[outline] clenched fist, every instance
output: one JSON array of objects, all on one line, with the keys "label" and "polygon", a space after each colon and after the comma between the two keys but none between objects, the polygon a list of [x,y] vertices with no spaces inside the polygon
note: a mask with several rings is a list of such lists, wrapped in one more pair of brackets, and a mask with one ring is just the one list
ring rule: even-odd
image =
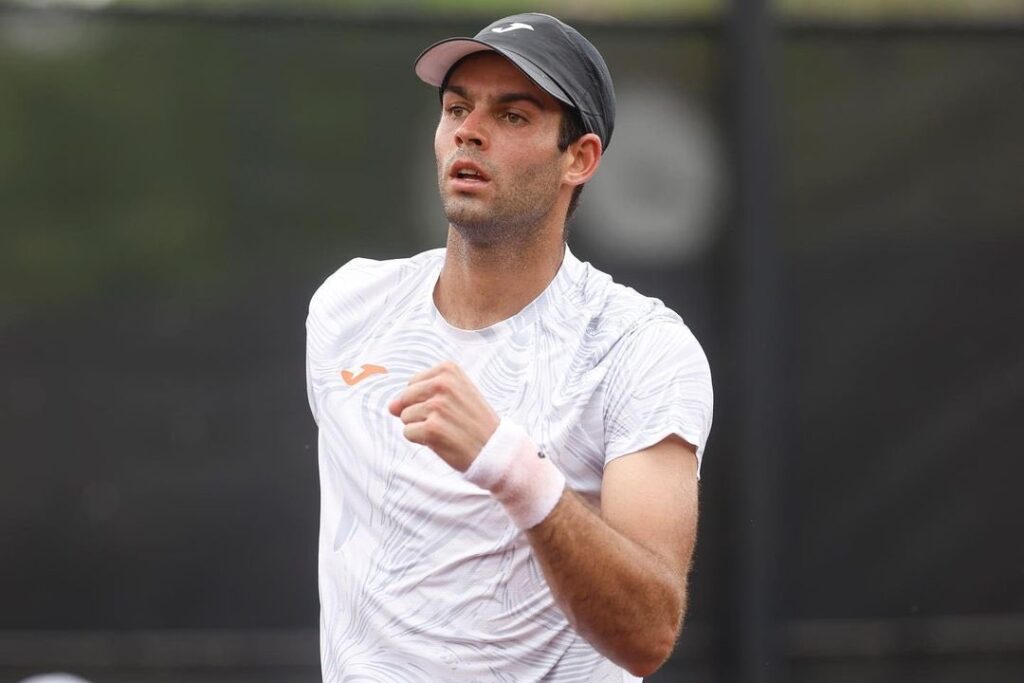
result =
[{"label": "clenched fist", "polygon": [[411,442],[427,446],[456,470],[465,472],[498,427],[499,418],[470,379],[455,362],[446,361],[412,377],[406,389],[388,404],[389,411],[404,422],[404,436]]}]

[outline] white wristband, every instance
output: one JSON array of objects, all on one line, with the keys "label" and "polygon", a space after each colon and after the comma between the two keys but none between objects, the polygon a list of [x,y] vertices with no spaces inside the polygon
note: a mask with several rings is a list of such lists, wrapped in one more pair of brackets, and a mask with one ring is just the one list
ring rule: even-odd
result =
[{"label": "white wristband", "polygon": [[509,419],[502,418],[496,430],[464,474],[467,480],[492,493],[503,506],[517,527],[524,530],[534,527],[545,519],[552,511],[560,498],[565,487],[565,478],[555,465],[542,453],[524,429]]}]

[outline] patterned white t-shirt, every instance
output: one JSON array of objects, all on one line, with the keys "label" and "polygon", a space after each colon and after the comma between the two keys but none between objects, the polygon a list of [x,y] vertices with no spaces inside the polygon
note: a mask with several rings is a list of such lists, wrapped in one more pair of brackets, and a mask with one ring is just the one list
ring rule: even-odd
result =
[{"label": "patterned white t-shirt", "polygon": [[524,426],[577,492],[598,505],[604,464],[677,434],[696,447],[699,463],[712,421],[712,390],[709,366],[700,345],[678,316],[657,300],[639,295],[566,251],[561,269],[545,291],[518,314],[483,330],[467,331],[450,326],[436,310],[432,295],[446,252],[439,248],[407,259],[381,261],[354,259],[328,278],[312,298],[307,324],[307,389],[317,426],[321,491],[319,571],[322,674],[325,682],[356,681],[387,683],[497,682],[618,683],[638,680],[596,652],[569,624],[556,604],[526,541],[491,495],[470,483],[427,448],[405,441],[400,420],[389,414],[386,404],[403,390],[411,376],[444,360],[455,360],[468,374],[496,412]]}]

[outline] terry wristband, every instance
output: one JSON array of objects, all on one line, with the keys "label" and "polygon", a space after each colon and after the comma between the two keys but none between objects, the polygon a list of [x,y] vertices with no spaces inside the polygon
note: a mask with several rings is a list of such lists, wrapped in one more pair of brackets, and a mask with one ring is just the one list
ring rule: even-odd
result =
[{"label": "terry wristband", "polygon": [[502,504],[517,527],[524,530],[534,527],[545,519],[555,507],[565,487],[565,478],[555,465],[544,455],[524,429],[509,419],[502,418],[497,429],[464,474],[467,480],[488,491]]}]

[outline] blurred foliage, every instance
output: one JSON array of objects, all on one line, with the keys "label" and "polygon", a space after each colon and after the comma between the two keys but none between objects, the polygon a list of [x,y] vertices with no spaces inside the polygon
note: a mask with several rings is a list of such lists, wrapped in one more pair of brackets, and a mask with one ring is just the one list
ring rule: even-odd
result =
[{"label": "blurred foliage", "polygon": [[523,12],[544,12],[564,17],[618,19],[673,16],[703,16],[717,14],[725,4],[720,0],[538,0],[530,3],[519,0],[477,0],[469,4],[464,0],[287,0],[136,0],[14,0],[20,5],[72,5],[91,8],[110,6],[247,10],[269,9],[290,11],[319,10],[381,14],[424,15],[455,17],[478,17],[489,18]]},{"label": "blurred foliage", "polygon": [[[704,17],[717,15],[730,6],[729,0],[539,0],[532,2],[517,0],[476,0],[470,4],[462,0],[287,0],[83,0],[15,0],[25,5],[73,5],[96,8],[113,5],[141,7],[188,7],[244,9],[263,8],[298,10],[328,10],[382,13],[423,14],[484,18],[527,11],[540,11],[566,17],[609,19],[639,19],[657,17]],[[1024,0],[775,0],[774,5],[782,16],[847,20],[908,19],[977,19],[1024,18]]]},{"label": "blurred foliage", "polygon": [[1019,18],[1024,17],[1024,1],[1020,0],[776,0],[775,5],[778,11],[786,16],[827,19],[846,19],[869,20],[892,19],[980,19]]},{"label": "blurred foliage", "polygon": [[[305,42],[283,44],[258,31],[227,34],[214,28],[189,30],[187,47],[178,28],[151,26],[138,31],[53,16],[9,18],[0,33],[0,325],[56,308],[75,310],[98,300],[173,296],[214,305],[259,282],[267,268],[309,267],[310,245],[339,230],[320,212],[326,207],[355,221],[361,208],[347,208],[361,181],[342,160],[372,147],[364,138],[369,102],[338,86],[338,70],[305,68],[309,62],[342,63],[338,50],[368,38],[310,31]],[[327,201],[312,206],[304,194],[316,186]]]},{"label": "blurred foliage", "polygon": [[[4,318],[16,317],[24,310],[51,301],[80,302],[82,294],[130,290],[142,279],[201,291],[219,283],[221,256],[215,245],[224,243],[224,206],[215,200],[225,190],[226,175],[217,160],[227,159],[223,89],[225,59],[210,61],[208,51],[225,48],[197,43],[190,52],[134,50],[124,43],[143,40],[142,35],[108,42],[95,34],[59,25],[14,28],[6,26],[8,41],[0,59],[0,171],[3,230],[0,240],[0,311]],[[47,40],[76,42],[73,65],[65,58],[53,58]],[[34,52],[12,49],[12,34],[28,42],[40,30]],[[151,32],[144,39],[158,45],[172,36]],[[201,110],[190,105],[200,93],[212,109]],[[220,151],[204,157],[208,163],[194,164],[198,150]],[[126,62],[117,43],[134,55]]]}]

